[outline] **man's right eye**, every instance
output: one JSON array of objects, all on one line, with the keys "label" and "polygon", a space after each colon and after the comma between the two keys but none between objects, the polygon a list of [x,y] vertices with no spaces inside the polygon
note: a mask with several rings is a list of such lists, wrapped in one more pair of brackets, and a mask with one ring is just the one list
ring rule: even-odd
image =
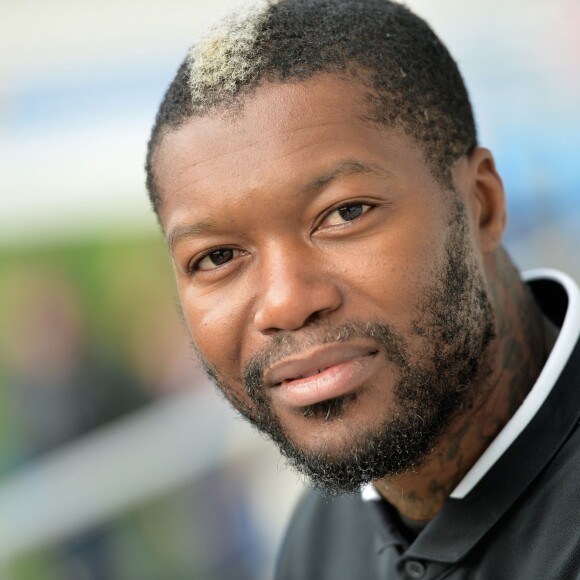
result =
[{"label": "man's right eye", "polygon": [[207,271],[215,269],[225,264],[233,259],[238,251],[231,248],[221,248],[219,249],[213,250],[203,256],[198,260],[192,263],[189,268],[189,272],[203,271]]}]

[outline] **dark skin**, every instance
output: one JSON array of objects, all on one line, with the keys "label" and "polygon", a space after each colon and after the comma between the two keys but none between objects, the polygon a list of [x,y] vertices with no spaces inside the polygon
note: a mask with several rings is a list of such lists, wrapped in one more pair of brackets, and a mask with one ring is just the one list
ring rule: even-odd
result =
[{"label": "dark skin", "polygon": [[[266,84],[253,93],[236,116],[218,115],[194,119],[163,138],[154,158],[156,181],[162,197],[160,216],[174,263],[185,320],[196,348],[216,373],[233,405],[253,410],[241,378],[249,360],[281,333],[305,337],[315,320],[335,324],[376,319],[392,326],[403,338],[412,362],[430,349],[427,338],[411,332],[419,303],[434,281],[436,265],[444,260],[452,195],[434,176],[419,146],[398,128],[387,128],[364,121],[364,93],[361,86],[332,75],[322,75],[296,84]],[[452,490],[510,418],[533,385],[554,342],[554,335],[500,244],[506,221],[504,191],[489,150],[479,148],[456,162],[452,171],[454,187],[464,207],[469,224],[467,243],[494,311],[495,337],[479,361],[486,371],[470,388],[475,394],[470,405],[454,417],[428,456],[418,467],[373,482],[379,492],[404,515],[415,520],[429,520],[437,513]],[[341,360],[323,383],[306,383],[306,396],[321,401],[336,389],[356,397],[356,403],[346,407],[338,419],[303,414],[304,396],[272,386],[268,391],[272,408],[288,436],[305,450],[337,454],[360,434],[399,409],[393,393],[397,370],[392,364],[373,355],[373,344],[354,340],[351,352],[332,344],[326,349],[315,344],[295,355],[303,366],[329,355]]]},{"label": "dark skin", "polygon": [[500,247],[489,256],[490,280],[494,281],[490,286],[497,312],[498,333],[494,346],[501,355],[501,364],[496,370],[489,400],[480,399],[470,414],[458,418],[450,433],[440,443],[428,463],[416,472],[405,474],[374,483],[379,492],[402,513],[412,520],[427,521],[433,518],[442,507],[444,502],[469,469],[486,449],[519,407],[535,382],[556,340],[557,332],[554,326],[544,318],[505,251]]}]

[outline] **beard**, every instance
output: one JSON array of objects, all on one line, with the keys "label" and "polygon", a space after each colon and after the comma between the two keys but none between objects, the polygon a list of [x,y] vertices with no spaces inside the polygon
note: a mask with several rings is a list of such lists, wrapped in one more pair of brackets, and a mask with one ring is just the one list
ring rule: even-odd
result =
[{"label": "beard", "polygon": [[[217,370],[196,350],[202,365],[236,410],[276,443],[289,465],[305,476],[312,485],[333,494],[357,491],[362,485],[418,468],[430,454],[461,412],[471,407],[489,370],[486,353],[494,335],[493,309],[469,241],[467,217],[462,203],[457,197],[452,206],[444,259],[434,266],[434,280],[416,308],[417,316],[411,325],[410,336],[421,338],[422,351],[413,357],[404,335],[385,322],[376,320],[352,321],[337,325],[328,320],[316,320],[299,332],[281,331],[272,338],[268,347],[254,356],[245,367],[243,382],[247,398],[239,397],[233,387],[222,380]],[[376,343],[377,356],[382,356],[397,370],[397,379],[393,388],[394,404],[384,410],[378,425],[370,425],[343,442],[339,451],[305,449],[289,435],[272,407],[268,388],[264,383],[264,370],[276,361],[319,344],[348,341],[362,338]],[[347,408],[355,404],[358,397],[357,393],[320,402],[303,409],[305,420],[330,422],[342,418]]]}]

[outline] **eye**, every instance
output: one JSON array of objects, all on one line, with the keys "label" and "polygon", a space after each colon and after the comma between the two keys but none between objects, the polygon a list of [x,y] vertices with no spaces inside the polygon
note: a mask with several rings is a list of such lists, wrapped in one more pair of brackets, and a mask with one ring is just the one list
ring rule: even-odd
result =
[{"label": "eye", "polygon": [[320,226],[331,226],[338,225],[355,220],[361,216],[374,206],[360,202],[354,202],[352,203],[345,204],[335,209],[328,214]]},{"label": "eye", "polygon": [[208,271],[213,270],[228,263],[235,257],[240,254],[241,251],[230,248],[220,248],[211,251],[189,265],[188,270],[192,273],[198,271]]}]

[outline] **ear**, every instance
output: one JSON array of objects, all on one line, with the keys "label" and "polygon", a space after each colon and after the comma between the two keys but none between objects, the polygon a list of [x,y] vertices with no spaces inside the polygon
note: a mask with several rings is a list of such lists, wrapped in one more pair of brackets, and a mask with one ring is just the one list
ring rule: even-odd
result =
[{"label": "ear", "polygon": [[500,246],[507,221],[505,194],[502,181],[496,169],[494,160],[490,151],[485,148],[478,147],[468,156],[466,165],[462,166],[465,171],[461,177],[461,188],[466,197],[466,201],[471,213],[475,234],[478,239],[480,248],[483,254],[491,254]]}]

